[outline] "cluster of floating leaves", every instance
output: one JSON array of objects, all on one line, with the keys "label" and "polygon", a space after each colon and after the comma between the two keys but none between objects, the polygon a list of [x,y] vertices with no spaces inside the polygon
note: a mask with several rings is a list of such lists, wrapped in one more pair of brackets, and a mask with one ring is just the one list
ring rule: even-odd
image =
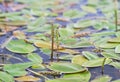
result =
[{"label": "cluster of floating leaves", "polygon": [[[112,1],[108,0],[89,0],[84,4],[78,5],[82,3],[82,0],[26,0],[15,0],[15,2],[9,5],[13,12],[0,13],[0,30],[1,28],[0,36],[4,36],[9,32],[13,33],[5,42],[1,44],[1,49],[5,48],[11,52],[16,53],[24,57],[30,61],[26,63],[22,58],[16,57],[11,54],[5,55],[3,52],[0,57],[9,57],[13,59],[16,59],[20,61],[20,63],[14,63],[16,64],[8,63],[0,64],[0,82],[12,82],[16,81],[21,82],[21,81],[30,82],[30,81],[35,82],[42,80],[46,82],[90,82],[88,81],[95,82],[109,82],[113,78],[107,75],[102,75],[98,77],[91,81],[91,74],[88,68],[101,67],[101,71],[104,71],[104,65],[110,65],[116,68],[116,69],[120,69],[120,32],[115,32],[114,15],[113,10],[114,8],[110,5],[113,5]],[[54,57],[52,62],[48,59],[50,59],[52,48],[52,40],[53,36],[55,40],[53,44]],[[49,62],[45,61],[41,54],[36,52],[40,50],[49,57],[47,58]],[[50,29],[54,28],[54,37],[52,34]],[[100,9],[103,15],[98,15]],[[111,82],[119,82],[119,79]],[[106,5],[110,6],[106,10]],[[102,29],[106,29],[106,30],[101,32]],[[89,47],[88,51],[84,50]],[[28,35],[29,33],[33,33],[32,35]],[[88,16],[89,14],[94,16]],[[77,6],[80,7],[73,8]],[[72,21],[75,20],[76,22]],[[16,3],[14,3],[17,2],[17,6]],[[80,51],[77,50],[80,49]]]}]

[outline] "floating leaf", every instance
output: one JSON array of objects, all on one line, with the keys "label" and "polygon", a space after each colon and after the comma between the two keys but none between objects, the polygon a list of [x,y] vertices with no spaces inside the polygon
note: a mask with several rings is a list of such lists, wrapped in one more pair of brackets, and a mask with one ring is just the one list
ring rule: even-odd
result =
[{"label": "floating leaf", "polygon": [[70,28],[60,28],[59,31],[60,37],[64,38],[72,36],[74,34],[74,30]]},{"label": "floating leaf", "polygon": [[[51,48],[51,43],[49,42],[41,41],[37,42],[39,41],[35,42],[34,41],[35,46],[42,48],[52,49]],[[54,44],[54,49],[57,49],[57,45]],[[59,49],[64,49],[61,47],[59,47]]]},{"label": "floating leaf", "polygon": [[113,66],[116,67],[114,68],[120,69],[120,62],[113,62],[109,64]]},{"label": "floating leaf", "polygon": [[106,75],[102,76],[101,76],[91,81],[92,82],[109,82],[112,78]]},{"label": "floating leaf", "polygon": [[115,53],[120,53],[120,44],[118,45],[117,45],[115,49]]},{"label": "floating leaf", "polygon": [[30,44],[27,43],[23,40],[14,40],[10,41],[6,47],[7,49],[13,52],[18,53],[29,53],[33,52],[36,48]]},{"label": "floating leaf", "polygon": [[97,54],[87,51],[83,51],[82,53],[87,59],[91,60],[99,58],[99,56],[97,56]]},{"label": "floating leaf", "polygon": [[82,8],[81,6],[82,10],[87,11],[85,12],[96,13],[97,11],[94,7],[88,6],[82,6]]},{"label": "floating leaf", "polygon": [[74,77],[79,78],[85,82],[89,82],[90,76],[91,78],[91,73],[89,71],[85,71],[85,72],[78,73],[68,74],[64,74],[63,78],[74,78],[72,77],[76,78]]},{"label": "floating leaf", "polygon": [[120,60],[120,55],[115,53],[106,52],[102,52],[102,55],[106,58],[110,58]]},{"label": "floating leaf", "polygon": [[75,50],[69,49],[62,49],[60,50],[56,50],[59,52],[65,53],[74,54],[81,53]]},{"label": "floating leaf", "polygon": [[73,10],[69,10],[63,13],[64,18],[65,17],[72,18],[78,18],[79,16],[79,18],[85,15],[86,13],[85,12],[81,12],[75,9],[71,9]]},{"label": "floating leaf", "polygon": [[118,38],[113,38],[107,41],[109,42],[120,43],[120,37],[116,37]]},{"label": "floating leaf", "polygon": [[94,33],[90,35],[93,36],[100,36],[98,37],[103,36],[115,35],[116,32],[113,32],[109,31],[111,32],[106,32]]},{"label": "floating leaf", "polygon": [[29,82],[33,81],[37,81],[41,79],[39,78],[38,78],[31,76],[23,76],[21,77],[15,78],[16,81],[28,81],[26,82],[30,81]]},{"label": "floating leaf", "polygon": [[25,39],[26,37],[24,33],[24,32],[17,30],[18,31],[14,31],[13,34],[16,38],[21,39]]},{"label": "floating leaf", "polygon": [[0,24],[3,24],[13,26],[22,26],[27,25],[27,22],[25,21],[11,21],[9,22],[0,22]]},{"label": "floating leaf", "polygon": [[88,61],[85,57],[80,55],[77,55],[72,58],[72,63],[78,64],[81,65],[86,62]]},{"label": "floating leaf", "polygon": [[88,27],[94,25],[94,21],[88,20],[84,20],[82,21],[78,21],[78,22],[74,24],[74,28],[83,28]]},{"label": "floating leaf", "polygon": [[120,79],[112,81],[113,82],[120,82]]},{"label": "floating leaf", "polygon": [[41,63],[43,62],[42,59],[38,54],[34,53],[31,53],[27,55],[28,59],[32,61],[32,62]]},{"label": "floating leaf", "polygon": [[26,69],[34,64],[35,63],[30,62],[28,63],[24,63],[12,64],[8,64],[4,65],[4,71],[6,71],[13,76],[23,76],[27,74],[28,73],[24,70]]},{"label": "floating leaf", "polygon": [[68,63],[52,63],[51,66],[47,67],[50,69],[58,72],[67,73],[71,73],[82,72],[86,70],[85,68],[80,65],[76,64]]},{"label": "floating leaf", "polygon": [[0,71],[0,82],[14,82],[13,76],[12,76],[9,74],[5,72]]},{"label": "floating leaf", "polygon": [[51,80],[46,80],[46,82],[82,82],[86,81],[82,79],[77,77],[72,77],[74,78],[63,78]]},{"label": "floating leaf", "polygon": [[59,56],[59,59],[63,59],[70,60],[75,56],[73,55],[67,54],[69,55],[65,55]]},{"label": "floating leaf", "polygon": [[111,48],[109,49],[114,48],[120,44],[117,43],[101,43],[99,47],[102,48]]},{"label": "floating leaf", "polygon": [[[102,64],[104,60],[104,58],[96,58],[98,59],[90,60],[87,62],[83,63],[83,65],[81,66],[88,67],[95,67],[102,66]],[[105,62],[105,64],[109,64],[112,60],[107,58]]]},{"label": "floating leaf", "polygon": [[80,48],[89,47],[93,45],[89,42],[85,41],[80,41],[82,42],[78,42],[73,45],[69,44],[71,45],[64,45],[65,48]]}]

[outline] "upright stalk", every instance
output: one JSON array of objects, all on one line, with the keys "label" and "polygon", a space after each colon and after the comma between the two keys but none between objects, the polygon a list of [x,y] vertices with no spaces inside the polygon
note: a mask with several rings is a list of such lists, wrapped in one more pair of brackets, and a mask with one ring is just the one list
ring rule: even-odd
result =
[{"label": "upright stalk", "polygon": [[59,27],[57,27],[56,30],[56,43],[57,47],[56,51],[57,51],[56,55],[57,57],[57,61],[59,61],[59,56],[58,52],[59,48]]},{"label": "upright stalk", "polygon": [[115,30],[117,33],[118,29],[118,24],[117,26],[118,22],[118,11],[117,13],[118,7],[118,0],[114,0],[114,10],[115,22]]},{"label": "upright stalk", "polygon": [[105,57],[102,63],[102,69],[101,67],[102,70],[101,72],[103,76],[104,72],[104,67],[106,60],[106,59]]},{"label": "upright stalk", "polygon": [[51,28],[52,26],[51,31],[51,36],[52,40],[51,47],[51,58],[50,58],[52,63],[54,55],[54,25],[52,23],[51,26],[52,24]]}]

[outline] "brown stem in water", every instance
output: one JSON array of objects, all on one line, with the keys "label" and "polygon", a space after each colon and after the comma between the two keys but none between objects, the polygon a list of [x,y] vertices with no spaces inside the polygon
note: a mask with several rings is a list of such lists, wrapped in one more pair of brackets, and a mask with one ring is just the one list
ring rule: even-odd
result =
[{"label": "brown stem in water", "polygon": [[53,56],[54,52],[54,27],[52,23],[51,26],[52,24],[51,33],[52,38],[51,51],[51,59],[50,57],[52,63],[53,59],[54,54]]},{"label": "brown stem in water", "polygon": [[104,67],[106,60],[106,59],[105,57],[102,63],[102,69],[101,67],[102,71],[101,70],[103,76],[104,72]]},{"label": "brown stem in water", "polygon": [[118,21],[118,11],[117,13],[118,7],[118,0],[114,0],[114,10],[115,22],[115,29],[116,27],[115,31],[117,32],[118,30],[118,25],[117,27]]},{"label": "brown stem in water", "polygon": [[57,27],[56,32],[56,42],[57,46],[56,53],[57,51],[56,57],[57,55],[57,61],[59,61],[59,56],[58,52],[59,48],[59,27]]}]

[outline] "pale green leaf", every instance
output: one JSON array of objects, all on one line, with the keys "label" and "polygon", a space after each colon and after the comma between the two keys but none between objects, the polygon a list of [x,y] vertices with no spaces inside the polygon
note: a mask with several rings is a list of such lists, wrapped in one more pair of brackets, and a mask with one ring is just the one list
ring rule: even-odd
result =
[{"label": "pale green leaf", "polygon": [[64,74],[63,78],[71,78],[75,77],[79,78],[85,82],[89,82],[90,76],[91,78],[91,73],[89,71],[85,71],[85,72],[78,73],[68,74]]},{"label": "pale green leaf", "polygon": [[90,13],[97,13],[97,11],[94,7],[88,6],[83,6],[81,7],[82,9],[83,10]]},{"label": "pale green leaf", "polygon": [[101,76],[91,81],[92,82],[111,82],[109,81],[113,78],[106,75],[103,76]]},{"label": "pale green leaf", "polygon": [[114,48],[120,44],[116,43],[101,43],[99,47],[101,48],[105,48],[108,49],[106,48],[110,49]]},{"label": "pale green leaf", "polygon": [[115,49],[115,53],[120,53],[120,44],[118,45],[117,45]]},{"label": "pale green leaf", "polygon": [[38,54],[34,53],[31,53],[27,55],[28,59],[32,61],[32,62],[41,63],[43,62],[42,59]]},{"label": "pale green leaf", "polygon": [[120,55],[115,53],[110,52],[112,53],[108,52],[102,52],[102,55],[106,58],[110,58],[118,60],[120,60]]},{"label": "pale green leaf", "polygon": [[86,62],[88,61],[84,56],[80,55],[77,55],[72,58],[72,63],[78,64],[81,65]]},{"label": "pale green leaf", "polygon": [[120,79],[112,81],[113,82],[120,82]]},{"label": "pale green leaf", "polygon": [[52,63],[51,66],[47,67],[50,69],[58,72],[65,73],[72,73],[81,72],[86,70],[87,69],[81,66],[81,65],[69,63]]},{"label": "pale green leaf", "polygon": [[100,57],[96,54],[88,51],[83,51],[82,53],[87,59],[91,60],[99,58]]},{"label": "pale green leaf", "polygon": [[9,51],[17,53],[30,53],[34,51],[35,51],[36,48],[30,44],[25,42],[24,40],[13,40],[9,42],[6,47]]},{"label": "pale green leaf", "polygon": [[84,82],[84,80],[80,78],[76,77],[72,77],[74,78],[62,78],[51,80],[46,80],[46,82]]},{"label": "pale green leaf", "polygon": [[[102,64],[104,60],[104,58],[96,58],[98,59],[90,60],[87,62],[83,63],[83,65],[81,66],[88,67],[95,67],[102,66]],[[107,58],[105,62],[105,65],[110,63],[112,60]]]},{"label": "pale green leaf", "polygon": [[6,64],[3,69],[5,70],[3,71],[6,71],[13,76],[23,76],[27,74],[28,73],[24,70],[31,66],[35,64],[36,63],[28,62],[30,63],[25,63],[11,64]]},{"label": "pale green leaf", "polygon": [[116,67],[114,68],[120,69],[120,62],[113,62],[109,64],[113,66]]},{"label": "pale green leaf", "polygon": [[14,80],[13,76],[12,76],[9,74],[5,72],[0,71],[0,79],[1,81],[0,82],[14,82]]}]

